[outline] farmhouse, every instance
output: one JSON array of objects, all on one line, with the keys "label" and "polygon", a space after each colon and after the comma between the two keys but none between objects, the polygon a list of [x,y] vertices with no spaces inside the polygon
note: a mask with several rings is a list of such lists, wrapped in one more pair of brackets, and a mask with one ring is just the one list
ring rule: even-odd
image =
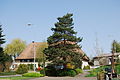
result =
[{"label": "farmhouse", "polygon": [[[94,64],[95,66],[106,65],[111,65],[112,55],[112,53],[106,53],[108,54],[103,54],[95,57],[93,58]],[[120,53],[114,53],[114,62],[117,62],[120,58]]]},{"label": "farmhouse", "polygon": [[[47,45],[47,43],[43,42],[35,42],[30,44],[29,44],[23,52],[17,57],[16,57],[15,61],[13,65],[13,69],[14,68],[18,67],[19,64],[35,64],[35,67],[38,68],[38,63],[36,60],[34,63],[34,58],[37,58],[38,56],[37,54],[36,56],[37,49],[38,47],[42,47],[42,45]],[[86,56],[83,56],[82,61],[83,59],[82,64],[82,70],[83,68],[83,67],[89,65],[89,63],[88,65],[89,59],[85,54],[82,49],[73,49],[74,51],[79,53]],[[73,42],[67,41],[68,44],[75,44]],[[63,42],[58,42],[60,43],[52,44],[55,45]]]}]

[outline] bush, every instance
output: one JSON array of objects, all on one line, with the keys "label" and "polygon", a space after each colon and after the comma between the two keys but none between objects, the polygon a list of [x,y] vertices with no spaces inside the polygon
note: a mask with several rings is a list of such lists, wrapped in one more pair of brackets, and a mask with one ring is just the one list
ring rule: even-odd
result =
[{"label": "bush", "polygon": [[47,76],[57,76],[57,72],[55,68],[52,66],[48,66],[45,68],[45,72]]},{"label": "bush", "polygon": [[28,71],[28,66],[24,64],[20,64],[17,70],[16,69],[16,73],[21,74],[29,72]]},{"label": "bush", "polygon": [[[48,76],[68,76],[75,77],[73,76],[77,75],[76,70],[72,69],[55,69],[54,65],[50,65],[46,67],[45,70],[45,74]],[[40,71],[41,73],[43,72],[41,71]]]},{"label": "bush", "polygon": [[77,74],[82,73],[83,73],[83,70],[78,68],[76,69],[75,70]]},{"label": "bush", "polygon": [[83,69],[86,70],[90,69],[90,66],[88,64],[86,67],[85,65]]},{"label": "bush", "polygon": [[45,69],[41,69],[40,71],[40,75],[41,74],[45,75]]},{"label": "bush", "polygon": [[29,64],[27,65],[29,70],[33,70],[33,68],[34,64]]},{"label": "bush", "polygon": [[75,70],[61,70],[57,72],[58,76],[69,76],[73,77],[77,75],[77,74]]},{"label": "bush", "polygon": [[26,73],[21,76],[25,77],[43,77],[43,74],[33,72],[31,73]]}]

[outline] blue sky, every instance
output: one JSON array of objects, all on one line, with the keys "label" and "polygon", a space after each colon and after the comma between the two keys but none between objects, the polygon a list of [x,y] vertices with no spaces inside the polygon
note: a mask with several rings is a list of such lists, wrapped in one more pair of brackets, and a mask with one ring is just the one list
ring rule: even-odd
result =
[{"label": "blue sky", "polygon": [[[120,42],[120,0],[0,0],[0,23],[4,26],[2,26],[4,31],[5,37],[7,42],[6,43],[4,46],[9,43],[10,43],[12,39],[19,38],[26,41],[28,43],[32,42],[32,40],[35,40],[37,42],[41,42],[47,39],[48,36],[52,35],[52,33],[51,29],[57,21],[57,17],[59,17],[64,15],[67,13],[73,13],[74,24],[74,28],[77,33],[78,31],[77,36],[83,37],[83,41],[81,42],[82,46],[82,48],[86,53],[88,56],[92,56],[95,55],[94,51],[95,51],[94,47],[95,49],[96,36],[98,40],[98,47],[102,49],[104,53],[108,53],[110,52],[111,44],[114,39]],[[32,26],[27,26],[28,23],[32,23]]]}]

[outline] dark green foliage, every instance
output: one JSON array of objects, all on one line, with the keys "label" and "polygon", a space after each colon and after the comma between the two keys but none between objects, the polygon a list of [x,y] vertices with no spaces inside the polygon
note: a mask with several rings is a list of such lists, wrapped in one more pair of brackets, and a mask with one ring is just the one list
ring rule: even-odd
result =
[{"label": "dark green foliage", "polygon": [[28,71],[28,66],[24,64],[20,64],[17,70],[16,69],[16,73],[21,74],[29,72]]},{"label": "dark green foliage", "polygon": [[3,25],[0,25],[0,47],[2,43],[3,45],[5,43],[5,39],[2,37],[6,36],[1,33],[3,32],[1,26]]},{"label": "dark green foliage", "polygon": [[73,77],[77,75],[76,71],[71,69],[64,69],[66,70],[61,70],[57,71],[58,76],[69,76]]},{"label": "dark green foliage", "polygon": [[80,68],[81,69],[82,64],[82,60],[84,56],[85,55],[82,55],[74,53],[74,57],[72,57],[72,61],[74,62],[75,68]]},{"label": "dark green foliage", "polygon": [[45,71],[47,77],[48,76],[69,76],[74,77],[76,74],[77,76],[77,74],[76,70],[72,69],[58,69],[60,70],[56,69],[55,69],[54,65],[50,65],[45,68],[46,73]]},{"label": "dark green foliage", "polygon": [[112,44],[112,49],[110,49],[116,53],[119,53],[120,51],[120,43],[114,40]]},{"label": "dark green foliage", "polygon": [[45,75],[44,70],[45,69],[41,69],[40,71],[40,75],[41,74]]},{"label": "dark green foliage", "polygon": [[54,65],[50,65],[46,67],[45,70],[46,76],[57,76],[57,74],[55,73],[57,73],[55,68]]},{"label": "dark green foliage", "polygon": [[[75,32],[73,28],[74,28],[73,25],[73,17],[72,19],[73,14],[66,14],[66,15],[62,17],[58,17],[58,19],[57,17],[58,21],[59,22],[55,23],[55,28],[50,29],[53,31],[53,35],[52,35],[49,37],[48,37],[47,41],[49,45],[48,44],[48,48],[45,49],[44,52],[46,56],[46,59],[49,61],[53,61],[51,62],[57,65],[59,64],[63,64],[63,65],[67,63],[67,62],[71,62],[76,64],[76,63],[80,62],[81,65],[81,57],[79,56],[79,58],[74,58],[77,56],[75,55],[81,55],[78,53],[71,50],[77,48],[81,49],[80,48],[82,47],[76,44],[82,41],[82,38],[79,37],[78,39],[76,36],[77,32]],[[76,61],[76,60],[73,59],[80,59]],[[69,41],[70,43],[67,42]]]},{"label": "dark green foliage", "polygon": [[31,73],[26,73],[21,76],[25,77],[43,77],[43,74],[33,72]]},{"label": "dark green foliage", "polygon": [[0,64],[3,64],[6,60],[3,50],[2,46],[1,48],[0,46]]},{"label": "dark green foliage", "polygon": [[3,67],[2,66],[2,70],[0,70],[0,71],[4,72],[5,70],[8,71],[6,69],[10,67],[10,64],[9,66],[7,65],[6,67],[6,62],[7,62],[11,63],[12,61],[12,59],[10,55],[4,53],[3,49],[4,48],[0,47],[0,63]]},{"label": "dark green foliage", "polygon": [[115,71],[118,73],[116,74],[120,74],[120,64],[115,66]]},{"label": "dark green foliage", "polygon": [[7,68],[6,67],[5,63],[8,61],[12,62],[10,61],[12,61],[10,56],[6,54],[4,54],[3,47],[2,49],[1,45],[5,43],[5,39],[2,37],[6,36],[2,34],[3,30],[2,32],[2,27],[1,26],[3,25],[0,25],[0,61],[1,66],[3,66],[2,70],[0,70],[0,71],[5,72],[3,71]]}]

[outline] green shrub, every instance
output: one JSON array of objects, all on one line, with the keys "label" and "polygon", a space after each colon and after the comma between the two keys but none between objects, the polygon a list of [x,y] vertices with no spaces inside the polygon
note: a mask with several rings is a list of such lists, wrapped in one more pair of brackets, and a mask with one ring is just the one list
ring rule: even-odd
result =
[{"label": "green shrub", "polygon": [[17,70],[16,69],[16,73],[21,74],[29,72],[28,71],[28,66],[24,64],[20,64]]},{"label": "green shrub", "polygon": [[41,69],[40,71],[40,75],[41,74],[45,75],[45,69]]},{"label": "green shrub", "polygon": [[45,72],[47,76],[57,76],[57,72],[55,68],[52,66],[48,66],[45,68]]},{"label": "green shrub", "polygon": [[34,64],[29,64],[27,65],[29,70],[33,70],[33,68]]},{"label": "green shrub", "polygon": [[31,73],[26,73],[21,76],[25,77],[43,77],[43,74],[33,72]]},{"label": "green shrub", "polygon": [[77,74],[75,70],[70,70],[66,69],[68,70],[60,70],[57,72],[58,76],[69,76],[73,77],[77,75]]},{"label": "green shrub", "polygon": [[54,65],[50,65],[46,67],[45,70],[45,74],[48,76],[69,76],[73,77],[78,74],[76,72],[74,69],[60,69],[58,70],[54,68]]},{"label": "green shrub", "polygon": [[77,75],[77,74],[74,70],[71,70],[67,71],[67,76],[69,76],[73,77]]},{"label": "green shrub", "polygon": [[83,73],[83,70],[78,68],[76,69],[75,70],[77,74],[82,73]]},{"label": "green shrub", "polygon": [[90,69],[90,66],[88,64],[86,67],[85,65],[83,69],[86,70]]}]

